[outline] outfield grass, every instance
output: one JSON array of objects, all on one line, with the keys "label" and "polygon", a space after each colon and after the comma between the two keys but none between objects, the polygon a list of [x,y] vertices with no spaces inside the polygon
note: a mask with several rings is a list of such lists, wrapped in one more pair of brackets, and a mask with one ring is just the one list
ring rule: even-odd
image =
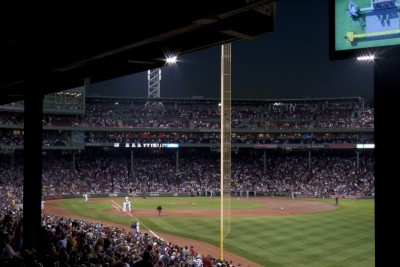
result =
[{"label": "outfield grass", "polygon": [[[257,217],[231,217],[231,231],[225,240],[224,249],[265,266],[271,267],[286,266],[314,266],[322,267],[375,266],[375,245],[374,200],[363,200],[341,199],[339,208],[331,211],[311,214],[283,216]],[[138,217],[142,225],[156,232],[170,234],[203,241],[219,247],[219,218],[202,217],[198,218],[178,218],[162,217]],[[104,213],[103,209],[112,209],[110,198],[99,204],[88,203],[84,205],[82,199],[61,200],[61,204],[71,212],[79,215],[127,225],[131,224],[132,218]],[[187,209],[193,198],[147,198],[143,200],[134,198],[133,203],[133,208],[150,208],[155,210],[156,204],[161,204],[164,209]],[[219,198],[195,198],[195,204],[190,204],[191,209],[219,209]],[[232,208],[255,208],[257,204],[241,200],[237,201],[232,199]],[[312,201],[326,201],[332,203],[332,200],[325,199],[309,200]],[[123,199],[116,199],[116,203],[122,203]]]}]

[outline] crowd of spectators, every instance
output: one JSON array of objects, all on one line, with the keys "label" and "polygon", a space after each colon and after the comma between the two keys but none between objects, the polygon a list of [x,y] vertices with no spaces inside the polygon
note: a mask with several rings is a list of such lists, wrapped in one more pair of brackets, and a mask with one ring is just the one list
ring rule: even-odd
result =
[{"label": "crowd of spectators", "polygon": [[[177,101],[174,105],[166,104],[162,110],[147,110],[143,108],[143,103],[117,104],[111,101],[105,103],[93,101],[88,101],[85,114],[46,114],[43,119],[43,146],[68,146],[77,143],[133,143],[137,144],[150,143],[210,144],[220,144],[220,121],[218,105],[213,102],[200,102],[196,104],[187,104]],[[355,103],[341,103],[329,102],[325,103],[321,100],[320,104],[295,104],[285,103],[265,105],[233,105],[231,113],[232,139],[233,144],[303,143],[307,144],[322,143],[373,143],[373,132],[359,132],[358,129],[374,129],[374,108],[364,108]],[[0,146],[22,146],[24,138],[21,128],[24,118],[23,113],[14,109],[3,109],[0,113]],[[320,132],[321,129],[335,129],[352,128],[357,129],[357,133],[351,132]],[[268,133],[269,130],[291,130],[287,133]],[[292,131],[297,129],[310,131],[302,134]],[[76,130],[65,130],[60,127],[76,127]],[[81,139],[76,139],[77,131],[81,131]],[[113,130],[117,128],[126,128],[127,131]],[[102,131],[91,129],[102,127]],[[175,128],[179,131],[169,131]]]},{"label": "crowd of spectators", "polygon": [[[220,144],[220,132],[200,132],[196,133],[178,132],[127,132],[105,131],[85,131],[79,138],[70,135],[66,132],[52,131],[48,131],[43,134],[42,142],[43,146],[65,146],[78,143],[81,144],[111,144],[118,143],[122,144],[127,143],[134,144],[157,143],[197,144]],[[374,133],[272,133],[232,133],[231,140],[232,144],[302,144],[374,144]],[[0,129],[0,145],[7,146],[22,146],[24,141],[23,134],[9,129]]]},{"label": "crowd of spectators", "polygon": [[[182,100],[174,103],[166,103],[161,110],[145,109],[142,101],[133,102],[129,104],[117,103],[111,100],[107,102],[102,102],[87,100],[85,113],[81,115],[73,114],[46,114],[47,119],[43,121],[43,126],[55,127],[66,126],[83,127],[148,128],[179,128],[211,130],[220,128],[220,112],[219,107],[215,101],[207,102],[200,100],[189,105]],[[272,104],[268,102],[257,105],[246,104],[245,100],[239,105],[231,105],[232,129],[264,130],[287,129],[341,128],[373,128],[374,115],[373,108],[364,108],[356,101],[350,100],[346,102],[337,102],[333,100],[322,101],[312,104],[307,104],[307,101],[294,104],[290,101]],[[23,114],[13,109],[9,110],[5,109],[0,114],[0,124],[7,125],[23,125]]]},{"label": "crowd of spectators", "polygon": [[[48,152],[44,155],[42,176],[44,196],[53,196],[67,194],[125,193],[129,190],[139,194],[144,191],[149,192],[158,192],[181,193],[213,192],[217,193],[220,187],[220,177],[219,154],[208,151],[197,152],[180,150],[180,155],[177,161],[173,151],[135,151],[132,163],[129,153],[116,150],[107,152],[94,149],[90,152],[84,151],[75,155],[73,161],[71,154],[62,154],[58,152]],[[331,152],[313,151],[310,158],[307,151],[301,152],[286,152],[282,151],[268,152],[265,161],[262,154],[249,151],[245,151],[232,155],[232,180],[231,191],[237,193],[252,192],[259,195],[280,195],[292,192],[307,196],[314,196],[318,197],[336,195],[363,197],[374,195],[374,162],[373,153],[365,151],[359,154],[358,163],[355,151],[337,152]],[[14,156],[12,174],[10,174],[10,155],[2,155],[3,161],[0,174],[0,181],[3,189],[8,193],[13,192],[17,186],[22,184],[22,157]],[[8,188],[11,184],[14,189]],[[14,200],[21,202],[20,198]]]},{"label": "crowd of spectators", "polygon": [[[23,248],[23,238],[22,234],[23,224],[22,209],[9,209],[0,219],[0,248],[2,252],[0,259],[1,266],[39,266],[66,267],[70,266],[83,267],[115,267],[148,266],[161,267],[166,266],[191,267],[203,267],[222,266],[227,267],[240,266],[240,262],[233,266],[233,261],[216,259],[210,255],[202,255],[192,246],[177,244],[164,240],[156,236],[152,236],[145,232],[133,232],[112,226],[71,218],[42,213],[42,223],[40,231],[37,235],[38,248],[29,249]],[[141,266],[141,261],[147,262]]]},{"label": "crowd of spectators", "polygon": [[[4,266],[15,264],[30,266],[107,266],[128,267],[143,259],[150,262],[150,266],[235,266],[230,262],[221,261],[209,255],[201,255],[180,244],[173,244],[146,233],[135,235],[124,230],[86,221],[43,214],[39,251],[22,250],[22,211],[14,208],[23,202],[23,157],[20,150],[9,151],[2,148],[17,145],[23,145],[23,134],[19,127],[24,123],[23,113],[17,111],[19,106],[11,110],[0,112],[0,152],[8,151],[0,156],[0,240],[1,262]],[[185,193],[195,196],[217,196],[220,188],[219,153],[213,153],[209,149],[180,149],[178,158],[174,150],[147,149],[136,150],[132,159],[129,150],[106,149],[95,147],[77,152],[56,150],[45,151],[43,156],[42,177],[42,194],[44,198],[61,195],[135,192]],[[356,152],[352,150],[342,151],[313,150],[295,151],[274,150],[266,152],[265,158],[262,150],[250,149],[241,150],[232,154],[231,192],[237,196],[274,196],[295,194],[310,197],[329,197],[339,195],[345,197],[373,197],[375,193],[374,162],[373,151]],[[75,140],[70,131],[60,130],[47,130],[62,126],[118,128],[154,128],[156,132],[132,132],[83,130],[80,142],[91,143],[220,143],[220,110],[215,101],[196,101],[165,103],[164,108],[157,111],[144,109],[142,102],[135,103],[87,101],[85,115],[47,114],[43,121],[44,129],[43,146],[66,146]],[[341,103],[330,102],[294,104],[287,102],[265,105],[244,104],[232,106],[232,128],[252,130],[247,132],[232,131],[232,144],[320,144],[373,143],[374,133],[314,133],[311,129],[326,128],[374,128],[374,110],[350,101]],[[310,133],[266,133],[262,131],[269,130],[310,129]],[[188,129],[188,131],[160,132],[165,128]]]},{"label": "crowd of spectators", "polygon": [[[55,266],[48,263],[58,262],[58,266],[131,266],[144,257],[149,258],[154,266],[195,266],[196,257],[204,261],[211,261],[211,266],[235,266],[204,255],[186,255],[183,244],[173,244],[146,234],[135,236],[129,232],[99,224],[49,215],[43,216],[43,226],[40,234],[41,251],[31,252],[22,250],[19,231],[22,213],[12,207],[22,202],[23,193],[22,186],[23,169],[22,156],[1,155],[0,172],[0,215],[3,219],[0,225],[2,234],[0,245],[7,248],[7,255],[17,255],[10,259],[2,259],[8,261],[36,261],[44,266]],[[218,153],[193,151],[181,152],[176,170],[177,162],[173,153],[164,152],[144,151],[135,155],[133,165],[128,155],[115,151],[104,153],[88,150],[76,155],[75,166],[71,163],[71,155],[64,155],[56,151],[45,153],[43,160],[42,179],[44,197],[62,194],[68,194],[126,192],[129,188],[134,192],[142,192],[143,188],[149,192],[200,192],[199,196],[204,196],[203,192],[217,192],[220,186]],[[249,196],[248,191],[276,195],[293,192],[316,197],[339,195],[346,197],[374,196],[374,162],[372,153],[367,152],[360,154],[358,163],[354,152],[314,152],[310,159],[307,152],[276,152],[269,153],[265,163],[261,153],[241,153],[232,157],[232,180],[231,189],[236,195]]]}]

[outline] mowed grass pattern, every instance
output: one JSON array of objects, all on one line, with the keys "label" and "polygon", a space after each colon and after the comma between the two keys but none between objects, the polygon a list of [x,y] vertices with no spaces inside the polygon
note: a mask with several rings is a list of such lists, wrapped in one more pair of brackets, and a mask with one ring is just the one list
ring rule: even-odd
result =
[{"label": "mowed grass pattern", "polygon": [[[374,200],[367,200],[341,199],[339,208],[332,211],[310,214],[283,216],[247,217],[231,217],[231,231],[225,240],[224,249],[268,267],[289,266],[299,267],[306,266],[326,267],[375,266],[375,241]],[[148,228],[158,233],[166,233],[203,241],[219,247],[220,242],[219,237],[220,218],[199,217],[193,218],[176,218],[162,217],[139,217],[143,227]],[[122,215],[118,216],[107,214],[104,210],[113,208],[109,198],[98,204],[84,204],[82,199],[63,200],[62,205],[72,212],[78,215],[130,225],[133,219]],[[184,207],[175,203],[195,202],[189,207],[195,209],[219,209],[219,198],[148,198],[144,200],[134,198],[133,203],[133,208],[150,208],[155,210],[156,204],[162,204],[164,209],[188,209],[187,203]],[[232,199],[232,208],[254,208],[259,205],[242,200],[238,201]],[[333,203],[333,199],[312,199],[308,201],[322,201]],[[117,203],[122,203],[122,198],[118,199],[114,198]]]}]

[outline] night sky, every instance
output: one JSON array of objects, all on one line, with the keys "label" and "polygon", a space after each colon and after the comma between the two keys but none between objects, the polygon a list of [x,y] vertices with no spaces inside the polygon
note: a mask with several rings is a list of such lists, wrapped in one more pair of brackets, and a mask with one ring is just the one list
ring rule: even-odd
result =
[{"label": "night sky", "polygon": [[[264,34],[253,40],[241,40],[232,43],[232,99],[283,99],[345,97],[359,96],[369,101],[373,96],[374,73],[373,62],[362,63],[347,59],[335,61],[329,61],[328,26],[328,1],[299,0],[277,0],[275,31]],[[176,66],[166,66],[162,68],[161,93],[161,98],[190,98],[194,96],[201,96],[205,98],[220,98],[220,64],[221,50],[218,46],[178,57],[178,62]],[[136,74],[100,83],[93,84],[87,91],[88,95],[139,97],[148,97],[147,71]]]}]

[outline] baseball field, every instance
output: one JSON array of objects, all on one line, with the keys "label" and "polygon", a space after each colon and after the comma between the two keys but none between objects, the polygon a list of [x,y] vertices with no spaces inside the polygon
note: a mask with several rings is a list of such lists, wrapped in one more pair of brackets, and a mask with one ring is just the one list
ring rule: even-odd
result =
[{"label": "baseball field", "polygon": [[[165,198],[151,197],[146,199],[132,198],[132,211],[123,213],[121,209],[123,198],[91,198],[86,203],[83,198],[47,201],[44,213],[59,215],[99,222],[129,230],[133,221],[140,221],[141,231],[147,231],[164,239],[182,245],[193,245],[200,254],[210,254],[216,258],[232,259],[235,265],[240,263],[244,266],[266,266],[270,267],[291,266],[300,267],[304,266],[333,267],[364,266],[362,267],[375,266],[375,230],[374,199],[340,199],[337,207],[334,199],[313,199],[273,197],[267,198],[232,198],[231,223],[231,230],[224,243],[224,252],[219,251],[220,241],[220,198],[191,197],[187,198],[173,197]],[[156,208],[160,203],[163,208],[160,217],[157,212]]]}]

